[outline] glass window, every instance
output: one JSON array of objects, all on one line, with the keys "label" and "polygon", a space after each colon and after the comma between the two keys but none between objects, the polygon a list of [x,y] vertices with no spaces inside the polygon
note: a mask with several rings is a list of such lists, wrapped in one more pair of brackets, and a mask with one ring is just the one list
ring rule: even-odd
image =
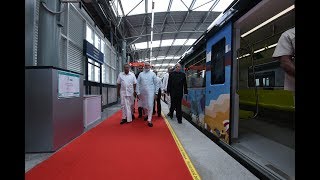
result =
[{"label": "glass window", "polygon": [[214,45],[212,46],[211,53],[211,84],[223,84],[225,81],[225,38],[223,38]]},{"label": "glass window", "polygon": [[92,44],[93,44],[93,32],[91,28],[87,25],[86,28],[86,40]]},{"label": "glass window", "polygon": [[94,77],[95,75],[94,81],[96,82],[100,82],[100,68],[96,66],[94,66]]},{"label": "glass window", "polygon": [[256,84],[255,82],[256,86],[259,86],[259,79],[257,79],[255,80]]},{"label": "glass window", "polygon": [[96,48],[100,50],[100,42],[101,40],[97,34],[95,34],[94,45]]},{"label": "glass window", "polygon": [[93,80],[94,66],[92,64],[88,63],[88,79],[89,81],[93,81]]}]

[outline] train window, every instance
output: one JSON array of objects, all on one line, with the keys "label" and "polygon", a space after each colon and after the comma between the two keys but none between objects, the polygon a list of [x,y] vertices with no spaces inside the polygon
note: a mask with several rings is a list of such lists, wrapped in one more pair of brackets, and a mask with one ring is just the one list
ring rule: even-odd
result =
[{"label": "train window", "polygon": [[205,87],[205,57],[204,57],[201,56],[195,59],[198,61],[192,62],[186,65],[187,86],[190,88],[194,88]]},{"label": "train window", "polygon": [[223,38],[214,45],[212,46],[211,53],[211,84],[223,84],[225,81],[225,38]]},{"label": "train window", "polygon": [[256,79],[256,86],[259,86],[261,84],[259,82],[261,81],[258,79]]},{"label": "train window", "polygon": [[255,73],[253,73],[252,66],[248,67],[248,87],[252,87],[256,86],[266,88],[283,87],[284,81],[284,73],[278,61],[273,61],[275,62],[264,63],[266,64],[260,64],[255,66]]}]

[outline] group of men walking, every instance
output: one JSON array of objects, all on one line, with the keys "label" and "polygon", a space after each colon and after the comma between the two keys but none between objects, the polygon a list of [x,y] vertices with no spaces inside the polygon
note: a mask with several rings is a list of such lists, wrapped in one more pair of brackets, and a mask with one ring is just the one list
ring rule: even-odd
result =
[{"label": "group of men walking", "polygon": [[[140,119],[145,114],[144,120],[148,122],[148,127],[153,127],[152,119],[152,115],[157,113],[160,118],[161,114],[161,105],[160,98],[162,94],[166,93],[167,96],[170,97],[170,101],[168,104],[170,108],[170,112],[168,114],[172,120],[174,110],[176,110],[176,114],[178,123],[182,123],[181,101],[182,101],[183,94],[188,94],[185,73],[181,72],[181,64],[176,64],[175,69],[171,74],[170,68],[165,76],[164,75],[163,81],[158,77],[156,71],[151,71],[150,63],[146,62],[143,68],[139,66],[137,75],[130,72],[130,68],[129,64],[124,64],[124,72],[122,72],[118,75],[117,84],[117,94],[121,99],[122,119],[120,124],[129,123],[134,119],[134,102],[137,101],[139,117]],[[157,103],[157,112],[155,109]]]}]

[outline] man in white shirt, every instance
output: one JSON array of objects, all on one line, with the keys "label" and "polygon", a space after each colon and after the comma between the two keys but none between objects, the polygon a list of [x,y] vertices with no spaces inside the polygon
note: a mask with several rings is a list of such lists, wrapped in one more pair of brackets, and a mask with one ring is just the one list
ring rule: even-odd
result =
[{"label": "man in white shirt", "polygon": [[280,63],[280,65],[283,69],[285,72],[284,88],[285,90],[289,90],[295,92],[295,58],[294,60],[295,54],[295,27],[283,32],[281,36],[282,37],[280,37],[272,57],[279,59]]},{"label": "man in white shirt", "polygon": [[121,119],[120,125],[121,124],[128,122],[129,124],[132,120],[132,106],[134,102],[134,97],[136,94],[136,87],[137,81],[135,75],[131,72],[129,72],[130,68],[129,64],[124,64],[124,72],[122,72],[118,75],[117,84],[117,95],[121,97],[122,121]]},{"label": "man in white shirt", "polygon": [[168,67],[168,69],[167,73],[164,74],[163,81],[163,88],[164,96],[166,96],[165,99],[166,103],[167,101],[168,107],[170,109],[171,102],[170,101],[170,96],[171,95],[167,94],[167,87],[168,83],[169,75],[173,70],[173,69],[172,67]]},{"label": "man in white shirt", "polygon": [[157,78],[154,72],[150,71],[150,63],[146,62],[144,67],[144,71],[139,74],[137,81],[137,97],[142,101],[142,105],[147,115],[144,119],[144,120],[148,120],[148,125],[149,127],[153,127],[152,120],[152,114],[154,99],[156,99],[158,94],[158,88]]},{"label": "man in white shirt", "polygon": [[[161,95],[163,92],[163,87],[162,83],[161,78],[157,76],[158,85],[159,89],[158,87],[158,94],[157,99],[154,100],[153,113],[154,115],[157,112],[159,118],[161,115],[161,104],[160,99],[161,101]],[[157,71],[153,71],[156,75],[157,75]],[[157,110],[156,112],[155,108],[157,104]]]}]

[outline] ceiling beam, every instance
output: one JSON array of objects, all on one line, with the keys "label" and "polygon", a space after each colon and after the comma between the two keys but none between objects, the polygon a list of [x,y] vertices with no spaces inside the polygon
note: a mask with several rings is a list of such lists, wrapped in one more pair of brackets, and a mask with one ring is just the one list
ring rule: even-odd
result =
[{"label": "ceiling beam", "polygon": [[[154,35],[169,34],[185,33],[203,33],[203,31],[174,31],[170,32],[166,32],[154,33]],[[152,34],[141,34],[143,35],[133,36],[125,38],[126,40],[128,39],[132,39],[140,37],[149,36]]]}]

